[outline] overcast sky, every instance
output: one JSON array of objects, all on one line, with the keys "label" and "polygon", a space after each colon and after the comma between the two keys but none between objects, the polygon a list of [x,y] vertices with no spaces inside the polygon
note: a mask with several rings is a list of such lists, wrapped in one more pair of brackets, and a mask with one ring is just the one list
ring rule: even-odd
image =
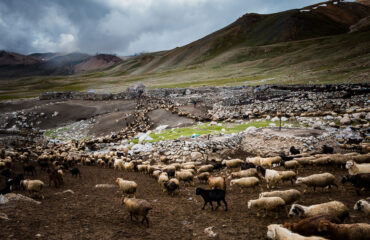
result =
[{"label": "overcast sky", "polygon": [[0,49],[27,54],[37,52],[67,52],[78,51],[93,54],[98,53],[114,53],[123,56],[141,52],[148,52],[170,49],[189,43],[213,32],[231,23],[246,13],[254,12],[263,14],[276,12],[306,6],[321,1],[313,0],[0,0]]}]

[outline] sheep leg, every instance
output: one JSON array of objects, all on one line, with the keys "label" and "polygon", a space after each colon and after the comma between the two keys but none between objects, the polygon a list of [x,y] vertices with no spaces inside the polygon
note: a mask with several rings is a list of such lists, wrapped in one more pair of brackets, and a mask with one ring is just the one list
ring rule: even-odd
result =
[{"label": "sheep leg", "polygon": [[144,216],[141,223],[144,224],[144,219],[146,221],[147,225],[148,228],[149,226],[149,221],[147,217],[148,216]]},{"label": "sheep leg", "polygon": [[218,200],[217,203],[217,205],[215,209],[216,210],[220,207],[221,203],[220,205],[220,200]]},{"label": "sheep leg", "polygon": [[314,189],[314,193],[316,190],[316,185],[314,185],[313,187]]},{"label": "sheep leg", "polygon": [[207,203],[205,200],[203,207],[202,206],[202,210],[204,210]]},{"label": "sheep leg", "polygon": [[208,202],[210,203],[212,211],[214,210],[213,206],[212,201]]}]

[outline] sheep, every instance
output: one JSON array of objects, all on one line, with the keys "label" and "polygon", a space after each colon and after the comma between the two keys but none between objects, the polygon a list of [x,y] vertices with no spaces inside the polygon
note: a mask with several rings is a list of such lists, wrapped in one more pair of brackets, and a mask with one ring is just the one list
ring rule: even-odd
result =
[{"label": "sheep", "polygon": [[44,199],[44,196],[42,192],[42,187],[43,189],[44,183],[40,180],[32,180],[26,179],[21,181],[21,186],[31,194],[37,192],[41,194],[42,199]]},{"label": "sheep", "polygon": [[190,163],[186,163],[182,165],[182,169],[195,169],[195,164],[191,162]]},{"label": "sheep", "polygon": [[300,154],[300,150],[295,148],[294,146],[291,146],[290,151],[291,154],[294,155]]},{"label": "sheep", "polygon": [[209,164],[210,165],[205,165],[200,167],[197,171],[199,173],[208,172],[212,172],[214,167],[213,165]]},{"label": "sheep", "polygon": [[133,194],[135,198],[136,197],[137,183],[133,181],[123,180],[122,178],[118,178],[117,177],[116,182],[119,186],[123,193],[123,195],[126,194]]},{"label": "sheep", "polygon": [[64,173],[62,169],[58,169],[60,170],[57,170],[57,173],[61,176],[63,177],[64,175]]},{"label": "sheep", "polygon": [[252,163],[248,162],[245,162],[241,164],[241,170],[245,170],[253,168],[256,168],[256,165]]},{"label": "sheep", "polygon": [[301,195],[302,195],[301,192],[295,189],[291,189],[287,190],[281,191],[263,192],[259,194],[259,198],[266,197],[278,197],[282,198],[285,202],[286,204],[290,204],[295,202],[300,199]]},{"label": "sheep", "polygon": [[321,220],[319,224],[318,230],[326,234],[331,238],[329,239],[342,240],[368,240],[370,235],[370,224],[366,223],[343,224],[330,223],[332,222],[325,220]]},{"label": "sheep", "polygon": [[139,165],[137,165],[138,172],[145,172],[147,169],[147,165],[141,164]]},{"label": "sheep", "polygon": [[259,179],[255,177],[245,177],[243,178],[231,180],[230,185],[231,186],[235,185],[234,184],[240,187],[242,193],[244,188],[255,187],[257,185],[259,185]]},{"label": "sheep", "polygon": [[279,172],[275,170],[267,169],[262,168],[264,167],[258,166],[257,167],[257,171],[259,175],[262,175],[266,181],[267,183],[267,188],[274,188],[281,180],[281,178]]},{"label": "sheep", "polygon": [[312,160],[311,159],[310,164],[315,166],[326,165],[330,164],[332,161],[333,160],[329,157],[325,156],[324,157],[320,157]]},{"label": "sheep", "polygon": [[260,165],[265,166],[267,166],[271,168],[274,163],[278,163],[283,159],[279,156],[274,157],[266,158],[261,158],[260,161]]},{"label": "sheep", "polygon": [[168,181],[164,182],[163,184],[169,195],[173,196],[173,194],[176,189],[179,189],[179,180],[175,178],[173,178]]},{"label": "sheep", "polygon": [[208,176],[208,180],[207,180],[210,187],[212,189],[218,188],[219,189],[226,190],[226,178],[225,176],[219,177]]},{"label": "sheep", "polygon": [[135,165],[133,162],[127,162],[125,163],[124,164],[124,169],[127,171],[134,171]]},{"label": "sheep", "polygon": [[147,173],[150,175],[152,175],[155,170],[158,170],[158,166],[153,166],[147,165]]},{"label": "sheep", "polygon": [[298,161],[296,160],[292,160],[288,161],[285,161],[283,165],[286,169],[297,169],[300,165]]},{"label": "sheep", "polygon": [[152,176],[156,179],[158,179],[159,175],[163,172],[160,170],[157,170],[153,171],[153,172]]},{"label": "sheep", "polygon": [[305,177],[301,177],[297,178],[296,183],[297,184],[304,184],[308,187],[312,186],[315,192],[316,188],[317,187],[324,187],[329,186],[330,189],[332,184],[338,188],[338,186],[335,182],[335,176],[329,173],[323,173],[321,174],[315,174]]},{"label": "sheep", "polygon": [[216,200],[217,204],[216,211],[221,204],[220,203],[222,200],[223,202],[225,207],[225,211],[229,210],[228,209],[227,203],[225,199],[226,192],[223,190],[219,189],[207,190],[200,188],[196,188],[196,195],[201,195],[204,201],[204,203],[202,209],[203,210],[204,210],[207,203],[210,203],[212,210],[214,210],[212,202]]},{"label": "sheep", "polygon": [[123,170],[124,170],[124,163],[122,159],[114,159],[114,163],[113,165],[114,169]]},{"label": "sheep", "polygon": [[360,211],[364,212],[368,217],[370,214],[370,203],[367,201],[363,199],[358,201],[357,201],[354,206],[354,210],[356,211]]},{"label": "sheep", "polygon": [[278,224],[271,224],[268,226],[267,237],[268,239],[275,240],[326,240],[325,238],[313,236],[307,237],[294,233]]},{"label": "sheep", "polygon": [[163,172],[166,172],[168,176],[169,178],[170,176],[170,178],[175,176],[175,172],[176,170],[175,166],[170,165],[168,166],[167,166],[163,168]]},{"label": "sheep", "polygon": [[183,181],[184,183],[188,183],[192,184],[193,182],[194,175],[189,171],[185,170],[181,170],[183,171],[176,171],[175,176],[179,181]]},{"label": "sheep", "polygon": [[147,217],[148,212],[149,212],[152,208],[151,204],[147,201],[142,199],[131,198],[125,198],[127,197],[122,198],[122,203],[125,207],[128,212],[130,213],[130,218],[132,222],[132,216],[142,216],[143,218],[141,222],[143,224],[145,220],[147,224],[147,227],[149,227],[149,221]]},{"label": "sheep", "polygon": [[60,170],[54,170],[56,169],[52,170],[48,169],[47,171],[49,178],[49,186],[51,186],[51,184],[53,181],[56,188],[63,184],[63,179],[62,175],[57,172]]},{"label": "sheep", "polygon": [[195,177],[199,180],[200,183],[204,182],[207,182],[208,178],[210,175],[210,173],[208,172],[205,172],[201,173]]},{"label": "sheep", "polygon": [[167,182],[169,180],[168,175],[166,172],[162,172],[159,176],[158,178],[158,182],[162,188],[163,190],[164,191],[165,191],[164,184],[164,182]]},{"label": "sheep", "polygon": [[341,221],[337,217],[330,215],[319,215],[317,216],[311,217],[303,219],[296,223],[291,223],[287,222],[283,224],[283,228],[284,227],[294,232],[305,236],[316,235],[321,235],[318,231],[320,220],[327,220],[334,223],[340,223]]},{"label": "sheep", "polygon": [[6,184],[6,186],[2,189],[0,189],[0,195],[4,195],[10,193],[12,191],[12,187],[13,181],[12,179],[7,179]]},{"label": "sheep", "polygon": [[351,175],[347,175],[342,178],[342,184],[344,184],[348,181],[350,181],[356,188],[356,192],[359,196],[360,194],[360,189],[362,188],[369,189],[370,185],[370,174],[368,173],[360,173],[362,174]]},{"label": "sheep", "polygon": [[265,217],[267,213],[267,210],[276,210],[276,218],[278,218],[278,212],[281,207],[285,206],[286,203],[285,202],[282,198],[278,197],[264,197],[262,198],[251,200],[248,201],[248,209],[255,208],[257,208],[258,209],[257,216],[259,216],[259,212],[260,210],[264,210],[264,216],[262,217]]},{"label": "sheep", "polygon": [[325,154],[332,154],[334,151],[333,147],[327,146],[325,143],[322,147],[322,152]]},{"label": "sheep", "polygon": [[355,175],[361,173],[370,173],[370,164],[358,164],[351,160],[346,162],[346,169],[348,169],[348,173],[351,175]]},{"label": "sheep", "polygon": [[294,160],[296,160],[299,164],[303,166],[308,165],[310,164],[312,160],[317,159],[313,156],[310,156],[308,157],[294,158]]},{"label": "sheep", "polygon": [[234,159],[230,160],[225,160],[225,165],[226,163],[227,168],[231,169],[232,168],[237,168],[241,166],[241,165],[244,161],[240,159]]},{"label": "sheep", "polygon": [[294,181],[297,177],[297,175],[294,171],[288,170],[290,171],[280,171],[278,172],[280,176],[280,178],[283,182],[286,181],[291,181],[292,186],[294,182],[293,179]]},{"label": "sheep", "polygon": [[255,165],[261,165],[260,163],[261,157],[257,156],[258,157],[247,158],[246,161],[247,163],[251,163]]},{"label": "sheep", "polygon": [[338,201],[330,201],[332,202],[327,202],[325,203],[308,206],[298,205],[300,204],[294,204],[292,205],[288,215],[289,217],[293,217],[297,215],[303,217],[311,217],[321,215],[332,215],[337,217],[342,220],[349,216],[349,211],[347,207],[342,203]]},{"label": "sheep", "polygon": [[232,172],[231,175],[232,178],[236,178],[249,177],[257,176],[257,170],[255,168],[251,168],[249,169],[236,172]]}]

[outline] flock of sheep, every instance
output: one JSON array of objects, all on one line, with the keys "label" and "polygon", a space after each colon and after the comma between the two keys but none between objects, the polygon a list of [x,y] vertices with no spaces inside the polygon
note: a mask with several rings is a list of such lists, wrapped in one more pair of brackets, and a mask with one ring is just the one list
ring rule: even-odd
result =
[{"label": "flock of sheep", "polygon": [[[324,153],[312,155],[308,154],[299,154],[296,149],[292,148],[290,157],[285,155],[265,158],[261,157],[246,158],[246,160],[235,159],[220,161],[208,161],[204,164],[198,165],[193,162],[167,164],[165,158],[154,161],[146,161],[139,159],[131,159],[124,148],[122,152],[112,152],[108,154],[95,154],[91,153],[83,156],[73,156],[66,154],[66,149],[51,149],[45,154],[42,149],[37,149],[33,152],[1,152],[0,173],[6,177],[6,187],[0,190],[0,194],[5,194],[11,191],[13,187],[22,187],[31,194],[39,193],[42,198],[43,181],[24,179],[25,175],[31,175],[35,169],[34,162],[30,161],[31,156],[35,157],[41,169],[45,170],[49,177],[49,187],[53,182],[56,188],[63,184],[63,177],[66,171],[70,171],[73,176],[81,176],[78,164],[112,167],[118,171],[134,171],[152,176],[158,183],[163,191],[172,196],[178,192],[180,187],[194,186],[196,182],[209,184],[209,189],[197,187],[195,193],[204,199],[203,210],[208,203],[214,211],[213,202],[217,202],[216,210],[223,203],[225,212],[228,210],[227,193],[236,187],[242,191],[262,191],[262,185],[266,184],[268,189],[277,188],[282,182],[287,181],[294,185],[304,184],[307,188],[303,191],[316,191],[317,187],[324,188],[338,187],[335,176],[329,172],[300,177],[298,173],[304,172],[304,166],[310,165],[319,166],[335,166],[348,168],[348,174],[342,177],[342,184],[349,182],[355,185],[358,195],[365,189],[370,189],[370,153],[361,154],[357,153],[333,154],[330,148],[325,147]],[[304,218],[295,223],[273,224],[268,226],[267,235],[268,239],[326,239],[312,235],[322,236],[337,240],[344,239],[349,240],[370,239],[370,223],[342,224],[345,219],[349,217],[349,208],[338,200],[306,206],[297,203],[304,194],[298,190],[293,188],[288,190],[261,192],[258,199],[252,199],[248,201],[248,209],[257,209],[257,217],[262,210],[264,217],[272,212],[277,220],[282,213],[287,214],[291,217],[298,216]],[[141,222],[149,225],[148,214],[153,207],[149,201],[136,198],[136,192],[139,187],[137,183],[128,179],[117,178],[116,182],[123,194],[122,203],[130,215],[130,219],[142,217]],[[370,217],[370,204],[369,199],[362,199],[354,203],[354,209]],[[14,159],[22,160],[24,174],[12,172],[12,166]],[[286,169],[282,172],[272,168],[282,166]]]}]

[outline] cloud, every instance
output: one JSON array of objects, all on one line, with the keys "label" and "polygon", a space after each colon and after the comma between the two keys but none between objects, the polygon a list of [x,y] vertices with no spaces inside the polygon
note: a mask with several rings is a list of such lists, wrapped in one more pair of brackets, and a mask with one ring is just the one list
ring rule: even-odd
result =
[{"label": "cloud", "polygon": [[231,23],[246,13],[253,12],[266,14],[309,5],[321,1],[313,0],[304,0],[300,1],[292,0],[267,0],[263,1],[255,0],[78,0],[1,0],[0,5],[0,49],[4,49],[27,54],[34,52],[64,52],[79,51],[93,54],[97,52],[115,53],[125,55],[146,51],[156,51],[169,49],[187,44],[213,32]]}]

